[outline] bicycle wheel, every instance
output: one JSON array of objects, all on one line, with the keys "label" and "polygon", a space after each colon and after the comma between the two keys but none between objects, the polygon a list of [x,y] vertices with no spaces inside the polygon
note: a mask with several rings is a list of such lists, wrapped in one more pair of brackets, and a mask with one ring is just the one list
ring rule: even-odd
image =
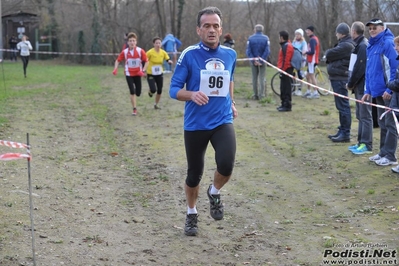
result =
[{"label": "bicycle wheel", "polygon": [[330,79],[329,81],[328,75],[326,72],[319,69],[316,73],[315,77],[317,82],[317,86],[318,86],[322,88],[326,90],[319,90],[318,88],[318,91],[321,95],[326,96],[330,94],[326,91],[332,91],[331,86]]},{"label": "bicycle wheel", "polygon": [[274,93],[278,96],[280,96],[280,81],[279,72],[278,72],[276,73],[275,73],[271,79],[271,88]]},{"label": "bicycle wheel", "polygon": [[[271,87],[274,93],[278,96],[280,96],[280,84],[281,82],[279,74],[281,74],[278,72],[274,74],[271,80]],[[290,78],[291,85],[292,91],[292,92],[297,88],[295,87],[300,85],[295,82],[294,81],[294,80]]]}]

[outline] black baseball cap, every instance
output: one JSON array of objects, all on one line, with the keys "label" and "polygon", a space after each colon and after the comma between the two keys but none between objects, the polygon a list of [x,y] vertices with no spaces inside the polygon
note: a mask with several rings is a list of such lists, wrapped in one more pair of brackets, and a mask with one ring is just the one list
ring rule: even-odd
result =
[{"label": "black baseball cap", "polygon": [[372,24],[373,25],[379,25],[384,26],[384,24],[381,19],[375,18],[373,19],[371,19],[368,23],[367,21],[366,26],[368,26]]}]

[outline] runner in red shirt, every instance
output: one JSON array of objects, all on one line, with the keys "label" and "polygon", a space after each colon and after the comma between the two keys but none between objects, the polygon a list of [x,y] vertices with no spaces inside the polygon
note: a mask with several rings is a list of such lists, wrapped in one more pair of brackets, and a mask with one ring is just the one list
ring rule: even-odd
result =
[{"label": "runner in red shirt", "polygon": [[124,49],[119,55],[115,62],[114,67],[113,74],[117,76],[118,67],[120,62],[125,61],[124,71],[126,78],[127,83],[130,91],[130,97],[133,108],[132,115],[137,115],[136,96],[139,97],[141,94],[142,87],[141,78],[142,76],[146,76],[146,72],[148,65],[148,60],[147,56],[145,52],[142,48],[136,46],[137,44],[137,37],[135,33],[128,33],[128,43],[129,47]]}]

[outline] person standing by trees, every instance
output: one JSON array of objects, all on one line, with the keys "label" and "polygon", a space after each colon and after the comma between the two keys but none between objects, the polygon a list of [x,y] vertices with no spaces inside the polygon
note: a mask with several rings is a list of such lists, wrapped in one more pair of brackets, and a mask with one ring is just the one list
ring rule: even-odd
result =
[{"label": "person standing by trees", "polygon": [[125,33],[123,37],[123,43],[122,50],[123,50],[129,47],[128,42],[128,34],[130,33]]},{"label": "person standing by trees", "polygon": [[171,98],[181,101],[185,101],[184,124],[184,141],[188,166],[185,184],[185,191],[187,203],[187,213],[184,233],[189,236],[195,236],[198,232],[198,216],[196,207],[200,184],[204,169],[204,158],[207,147],[210,141],[215,151],[216,169],[214,173],[213,183],[208,187],[207,193],[210,203],[210,216],[217,221],[223,219],[224,213],[224,207],[221,201],[220,191],[231,177],[234,165],[236,150],[236,139],[232,120],[238,116],[234,100],[234,74],[237,56],[235,51],[220,44],[219,39],[222,33],[222,13],[217,7],[207,7],[198,12],[196,32],[200,38],[200,43],[190,46],[183,51],[177,63],[176,69],[172,77],[169,94]]},{"label": "person standing by trees", "polygon": [[118,67],[120,62],[125,61],[124,74],[125,72],[126,79],[130,92],[130,96],[131,102],[133,109],[132,115],[136,116],[137,112],[136,97],[139,97],[141,94],[142,86],[141,77],[146,75],[146,71],[148,66],[148,61],[147,56],[144,50],[137,46],[137,38],[136,34],[132,32],[128,34],[128,43],[129,47],[124,49],[119,55],[114,64],[113,74],[117,76]]},{"label": "person standing by trees", "polygon": [[[366,27],[368,27],[370,35],[369,44],[367,49],[366,84],[365,92],[362,101],[370,100],[370,97],[376,98],[377,105],[390,106],[392,96],[392,92],[386,85],[395,79],[396,75],[396,69],[398,65],[397,56],[394,43],[394,36],[389,29],[385,29],[382,20],[375,18],[366,23]],[[383,166],[394,165],[398,164],[397,159],[395,154],[397,141],[395,141],[391,138],[395,135],[395,123],[391,120],[392,116],[391,114],[382,115],[386,110],[382,108],[378,108],[378,112],[380,132],[380,149],[379,153],[369,158],[369,160],[374,162],[378,165]]]},{"label": "person standing by trees", "polygon": [[[306,63],[306,62],[307,43],[304,37],[304,31],[300,28],[296,30],[295,31],[295,37],[292,43],[293,47],[297,49],[302,52],[303,56],[302,68],[303,67],[305,67]],[[301,86],[300,86],[295,90],[294,94],[297,96],[301,96],[302,94],[301,90]],[[303,79],[303,75],[302,71],[298,71],[298,77],[299,79]]]},{"label": "person standing by trees", "polygon": [[28,66],[30,54],[30,50],[34,49],[33,48],[31,44],[26,35],[23,35],[21,41],[17,44],[17,48],[20,52],[21,62],[22,60],[23,66],[24,75],[25,79],[27,77],[26,72]]},{"label": "person standing by trees", "polygon": [[[173,66],[176,64],[177,58],[177,49],[182,45],[181,41],[172,34],[167,34],[163,40],[162,41],[162,46],[164,50],[168,53],[173,62]],[[168,64],[166,64],[166,69],[165,73],[170,73],[173,71],[173,67],[172,66]]]},{"label": "person standing by trees", "polygon": [[[260,58],[266,61],[270,53],[270,44],[269,37],[263,33],[264,28],[262,24],[257,24],[254,29],[254,34],[249,37],[247,42],[246,53],[247,57],[252,58]],[[260,60],[252,60],[250,64],[251,64],[252,76],[252,82],[254,95],[251,97],[255,100],[261,100],[265,95],[265,80],[266,70],[267,64]],[[260,91],[258,91],[258,81],[260,85]]]},{"label": "person standing by trees", "polygon": [[[327,62],[327,70],[334,93],[348,97],[348,91],[346,87],[349,76],[349,64],[352,51],[354,48],[354,43],[350,35],[350,28],[348,24],[344,23],[340,23],[336,28],[336,36],[339,43],[333,48],[328,49],[325,53]],[[335,105],[339,113],[339,123],[340,123],[338,132],[334,135],[327,136],[334,142],[350,142],[351,118],[351,111],[348,99],[334,95]]]},{"label": "person standing by trees", "polygon": [[[291,75],[293,74],[293,67],[291,64],[291,60],[293,56],[294,52],[293,46],[289,40],[289,36],[288,32],[284,31],[279,31],[279,39],[281,47],[279,52],[278,63],[278,67],[282,70],[286,72]],[[280,87],[280,92],[281,106],[277,108],[278,111],[283,112],[291,111],[292,105],[291,101],[292,97],[291,84],[291,78],[283,73],[280,73],[280,80],[281,78]]]},{"label": "person standing by trees", "polygon": [[229,33],[228,33],[224,35],[224,40],[223,45],[231,48],[234,49],[235,42],[232,38],[231,34]]},{"label": "person standing by trees", "polygon": [[154,109],[162,109],[158,105],[161,97],[163,85],[163,64],[165,60],[169,65],[173,64],[168,55],[161,47],[161,38],[156,36],[153,40],[154,47],[147,51],[147,57],[149,63],[147,69],[147,80],[150,90],[148,94],[151,98],[156,91]]},{"label": "person standing by trees", "polygon": [[10,60],[13,61],[17,61],[17,51],[16,53],[17,48],[18,40],[15,36],[16,35],[12,35],[10,39],[9,38],[9,42],[10,50],[12,50],[10,53]]},{"label": "person standing by trees", "polygon": [[[319,62],[319,53],[320,45],[318,37],[314,34],[315,29],[314,26],[308,26],[306,30],[305,31],[309,39],[308,45],[308,49],[306,53],[306,57],[308,66],[306,78],[308,83],[315,85],[317,85],[316,79],[315,76],[315,69]],[[302,97],[316,99],[320,97],[320,96],[316,88],[314,88],[308,85],[308,87],[307,92]]]},{"label": "person standing by trees", "polygon": [[[360,101],[364,95],[365,79],[365,73],[367,58],[366,52],[368,41],[364,34],[365,27],[363,23],[358,20],[351,25],[351,36],[356,46],[352,52],[350,66],[353,64],[353,69],[349,68],[350,76],[346,86],[348,90],[350,90],[355,93],[355,98]],[[372,151],[373,133],[373,127],[372,110],[370,105],[356,102],[356,117],[358,120],[358,132],[357,143],[347,148],[353,153],[359,155],[373,152]],[[370,102],[369,98],[366,102]],[[351,63],[353,59],[354,63]]]}]

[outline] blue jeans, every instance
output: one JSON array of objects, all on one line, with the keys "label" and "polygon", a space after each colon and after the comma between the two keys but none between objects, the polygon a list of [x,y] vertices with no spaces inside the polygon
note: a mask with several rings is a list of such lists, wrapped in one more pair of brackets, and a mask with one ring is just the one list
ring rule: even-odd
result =
[{"label": "blue jeans", "polygon": [[[346,137],[350,137],[351,121],[351,112],[349,102],[349,100],[336,96],[334,96],[335,104],[336,107],[339,112],[339,120],[340,124],[339,129],[340,134],[342,134]],[[348,91],[346,88],[346,81],[340,80],[331,80],[331,84],[334,92],[336,93],[344,96],[348,96]]]},{"label": "blue jeans", "polygon": [[[373,133],[373,128],[372,107],[369,105],[356,102],[356,117],[358,120],[358,144],[364,143],[367,148],[370,152],[372,149]],[[357,100],[361,100],[364,94],[364,88],[355,88],[355,97]],[[367,102],[371,102],[371,98],[370,100]]]},{"label": "blue jeans", "polygon": [[[265,80],[266,68],[266,64],[264,64],[261,66],[254,66],[251,62],[252,77],[252,81],[253,87],[254,97],[258,97],[260,99],[264,97],[265,97]],[[260,92],[258,89],[258,81],[260,85]]]}]

